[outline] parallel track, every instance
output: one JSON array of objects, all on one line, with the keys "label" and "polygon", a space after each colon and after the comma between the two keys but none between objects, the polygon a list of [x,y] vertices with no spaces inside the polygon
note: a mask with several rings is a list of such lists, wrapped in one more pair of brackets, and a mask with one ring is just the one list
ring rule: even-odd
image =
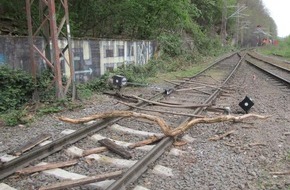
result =
[{"label": "parallel track", "polygon": [[248,54],[250,58],[247,58],[246,61],[249,64],[264,72],[282,82],[286,84],[286,85],[290,85],[290,70],[288,65],[279,65],[258,57],[251,54]]}]

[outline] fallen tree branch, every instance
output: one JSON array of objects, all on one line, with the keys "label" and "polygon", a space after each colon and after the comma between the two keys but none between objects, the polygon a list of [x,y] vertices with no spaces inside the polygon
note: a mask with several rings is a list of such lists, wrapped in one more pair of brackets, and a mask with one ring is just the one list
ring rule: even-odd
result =
[{"label": "fallen tree branch", "polygon": [[105,147],[98,147],[96,148],[88,149],[83,151],[82,156],[87,156],[91,154],[96,154],[104,152],[109,150]]},{"label": "fallen tree branch", "polygon": [[137,142],[128,146],[128,148],[132,149],[134,148],[143,146],[154,143],[155,142],[159,141],[163,138],[165,137],[163,136],[159,136],[153,135],[155,136],[152,136],[145,140]]},{"label": "fallen tree branch", "polygon": [[247,145],[251,146],[249,147],[256,146],[266,146],[266,144],[264,143],[251,143]]},{"label": "fallen tree branch", "polygon": [[165,135],[167,135],[167,134],[171,129],[166,123],[163,119],[158,117],[146,114],[133,112],[131,111],[113,111],[111,112],[106,112],[89,116],[77,119],[73,119],[65,117],[58,117],[59,120],[70,123],[78,124],[88,122],[92,120],[107,118],[114,117],[130,117],[141,118],[149,120],[154,122],[158,124]]},{"label": "fallen tree branch", "polygon": [[209,140],[214,141],[216,141],[222,139],[227,136],[234,133],[236,130],[232,130],[230,131],[229,131],[221,135],[216,135],[213,137],[209,138]]},{"label": "fallen tree branch", "polygon": [[58,168],[66,167],[74,165],[78,163],[78,161],[76,160],[70,160],[70,161],[55,163],[50,163],[43,165],[37,166],[33,166],[18,170],[19,171],[16,171],[17,174],[21,174],[21,175],[33,173],[46,170]]},{"label": "fallen tree branch", "polygon": [[195,125],[201,123],[205,123],[209,124],[210,123],[214,123],[228,121],[238,122],[248,118],[266,119],[270,117],[271,116],[264,116],[253,114],[244,114],[246,115],[239,116],[227,115],[223,115],[212,118],[199,118],[193,119],[184,123],[178,127],[174,129],[169,132],[169,136],[175,136],[183,133],[190,128]]},{"label": "fallen tree branch", "polygon": [[277,172],[270,172],[270,174],[275,175],[290,175],[290,169],[289,171]]},{"label": "fallen tree branch", "polygon": [[198,118],[192,119],[186,122],[185,122],[179,126],[177,128],[173,129],[168,125],[166,123],[162,118],[146,114],[138,113],[130,111],[111,111],[113,112],[108,112],[97,114],[91,116],[85,117],[78,119],[74,119],[63,117],[58,117],[59,120],[67,122],[76,124],[80,123],[84,123],[92,120],[113,117],[130,117],[141,118],[149,120],[155,122],[161,129],[165,136],[176,136],[183,133],[190,128],[197,124],[202,123],[207,123],[207,124],[211,123],[224,122],[226,121],[239,122],[245,119],[251,118],[262,119],[266,119],[270,117],[271,116],[263,116],[255,114],[247,114],[240,116],[227,115],[223,115],[212,118]]}]

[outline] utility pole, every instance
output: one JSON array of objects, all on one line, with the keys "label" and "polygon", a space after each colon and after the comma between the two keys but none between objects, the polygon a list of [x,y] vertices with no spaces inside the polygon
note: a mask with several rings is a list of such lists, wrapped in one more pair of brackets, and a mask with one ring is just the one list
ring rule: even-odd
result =
[{"label": "utility pole", "polygon": [[236,42],[238,46],[239,38],[239,34],[240,30],[239,32],[240,18],[246,16],[249,16],[242,13],[242,12],[248,8],[244,5],[240,5],[239,3],[235,6],[228,6],[232,8],[237,8],[235,9],[237,10],[228,17],[226,18],[229,19],[233,17],[236,17]]},{"label": "utility pole", "polygon": [[237,11],[236,22],[236,31],[237,29],[236,34],[236,41],[237,47],[239,44],[239,31],[240,33],[239,26],[239,21],[240,15],[239,6],[240,8],[239,3],[237,3],[237,9],[236,13]]},{"label": "utility pole", "polygon": [[[73,95],[72,99],[75,100],[75,92],[74,69],[71,37],[70,30],[68,8],[68,0],[58,0],[59,5],[61,11],[58,12],[57,16],[61,18],[57,20],[56,17],[55,0],[38,0],[38,6],[34,6],[35,0],[26,0],[26,9],[28,30],[29,38],[30,54],[32,75],[36,80],[38,65],[34,56],[39,55],[43,59],[46,64],[53,72],[54,76],[54,80],[56,92],[56,98],[61,99],[65,98],[71,84],[73,87]],[[62,57],[64,61],[70,69],[69,70],[70,75],[68,78],[67,83],[64,87],[62,80],[63,75],[62,70],[61,72],[62,67],[60,59]],[[40,16],[40,20],[34,22],[32,15],[32,7],[38,7]],[[65,38],[67,45],[61,52],[58,41],[61,34]],[[45,42],[44,47],[40,48],[35,44],[37,35],[43,37]],[[64,56],[67,51],[68,59]],[[63,30],[64,27],[67,30]]]},{"label": "utility pole", "polygon": [[224,46],[226,42],[227,32],[226,30],[227,26],[227,0],[223,0],[223,7],[222,16],[221,31],[221,37],[222,43]]}]

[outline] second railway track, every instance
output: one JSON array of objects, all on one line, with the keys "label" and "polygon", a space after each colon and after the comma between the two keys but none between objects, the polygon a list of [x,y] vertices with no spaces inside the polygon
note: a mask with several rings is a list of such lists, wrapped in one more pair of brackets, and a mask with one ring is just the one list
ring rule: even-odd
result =
[{"label": "second railway track", "polygon": [[[175,139],[167,137],[157,144],[129,150],[132,157],[131,159],[124,159],[117,155],[108,151],[99,154],[95,154],[84,156],[79,155],[78,160],[78,164],[69,168],[59,169],[59,173],[51,171],[49,172],[41,172],[40,174],[6,178],[3,182],[17,184],[16,179],[20,181],[19,189],[37,189],[41,186],[44,187],[64,179],[77,179],[88,176],[122,170],[123,174],[121,177],[80,187],[80,189],[92,188],[105,189],[131,189],[145,187],[152,189],[159,189],[160,184],[153,184],[149,181],[140,179],[134,183],[145,171],[145,175],[153,175],[157,178],[170,180],[175,178],[178,173],[175,169],[180,161],[190,164],[194,161],[192,151],[185,148],[171,147]],[[68,136],[57,139],[49,144],[32,150],[9,162],[3,164],[0,168],[2,179],[12,174],[17,170],[28,164],[34,165],[39,163],[41,157],[43,162],[57,162],[70,160],[74,156],[78,154],[82,154],[82,151],[101,146],[98,141],[105,138],[111,139],[120,145],[126,147],[132,143],[145,139],[153,135],[162,135],[160,128],[156,123],[141,119],[131,118],[120,118],[109,120],[97,121],[97,123],[88,125],[74,125],[80,130],[72,131]],[[154,100],[166,105],[177,105],[167,107],[145,103],[148,110],[153,110],[156,112],[146,111],[140,111],[144,113],[157,116],[162,118],[173,128],[179,126],[183,121],[190,119],[189,115],[200,115],[207,107],[189,108],[182,107],[182,105],[212,104],[217,96],[224,94],[232,90],[231,87],[226,88],[225,80],[230,79],[229,74],[233,74],[233,70],[237,68],[237,64],[241,62],[241,57],[234,53],[233,55],[219,61],[207,70],[191,78],[181,79],[169,82],[173,90],[170,95],[156,94]],[[189,143],[195,138],[185,132],[183,136],[179,136],[176,140],[180,140]],[[119,104],[113,109],[128,110],[126,106]],[[216,109],[213,113],[221,114],[225,110],[223,106],[220,110]],[[169,114],[161,111],[180,113],[178,114]],[[162,158],[157,161],[155,160],[162,155]],[[36,155],[30,159],[29,155]],[[140,112],[139,108],[133,111]],[[43,156],[37,155],[44,152]],[[203,112],[204,116],[209,112]],[[170,189],[178,189],[177,186]],[[61,172],[68,174],[60,175]],[[70,138],[75,139],[70,142]],[[16,166],[12,171],[13,165]],[[144,99],[150,99],[149,96]],[[79,118],[76,114],[74,117]],[[35,186],[33,182],[37,182]]]}]

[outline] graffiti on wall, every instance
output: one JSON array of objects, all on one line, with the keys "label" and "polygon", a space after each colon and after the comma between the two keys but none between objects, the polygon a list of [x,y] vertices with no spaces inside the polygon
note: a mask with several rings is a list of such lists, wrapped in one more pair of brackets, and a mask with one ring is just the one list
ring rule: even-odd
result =
[{"label": "graffiti on wall", "polygon": [[[92,74],[96,71],[94,71],[94,65],[92,61],[91,48],[89,45],[88,41],[81,41],[77,40],[79,41],[73,41],[72,45],[73,47],[72,49],[73,59],[74,79],[77,83],[83,83],[92,79],[94,75]],[[67,63],[68,57],[68,53],[66,53],[61,59],[61,69],[64,76],[69,77],[70,77],[70,67]],[[62,47],[66,47],[62,44],[65,44],[60,42],[59,46]]]},{"label": "graffiti on wall", "polygon": [[153,57],[153,48],[151,43],[147,41],[143,41],[141,42],[137,42],[137,64],[139,65],[143,65],[147,63],[149,59]]},{"label": "graffiti on wall", "polygon": [[111,71],[121,66],[125,66],[129,64],[142,65],[148,63],[149,59],[153,57],[154,53],[154,43],[153,43],[149,41],[135,41],[137,42],[131,41],[103,41],[99,43],[102,50],[101,63],[101,67],[103,68],[101,73],[103,74],[107,71]]},{"label": "graffiti on wall", "polygon": [[[154,55],[155,43],[148,41],[133,41],[111,40],[72,40],[73,63],[75,74],[75,82],[85,82],[102,75],[107,71],[111,71],[119,67],[130,64],[139,65],[143,65],[147,63],[149,59]],[[31,69],[31,62],[29,56],[28,38],[24,37],[0,36],[0,41],[2,45],[0,45],[0,65],[4,63],[10,64],[12,68],[24,69],[29,72]],[[61,63],[61,69],[63,76],[70,77],[70,66],[68,53],[67,50],[60,59]],[[44,59],[35,53],[35,57],[38,73],[48,68]],[[42,38],[37,38],[37,47],[43,50],[46,44]],[[67,47],[64,40],[59,40],[60,51]]]},{"label": "graffiti on wall", "polygon": [[5,55],[2,53],[0,53],[0,65],[4,65],[6,63],[5,59]]}]

